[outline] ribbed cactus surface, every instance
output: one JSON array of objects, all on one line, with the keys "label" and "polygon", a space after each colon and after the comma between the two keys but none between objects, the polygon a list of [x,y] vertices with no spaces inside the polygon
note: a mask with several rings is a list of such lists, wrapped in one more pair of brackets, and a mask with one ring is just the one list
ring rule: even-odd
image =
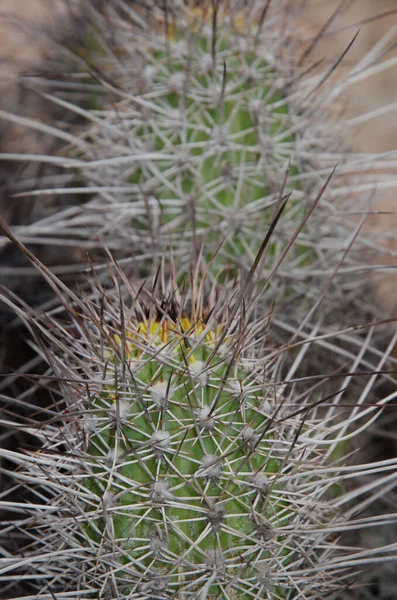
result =
[{"label": "ribbed cactus surface", "polygon": [[[86,482],[93,495],[89,510],[94,518],[91,530],[94,541],[113,536],[122,551],[118,558],[122,593],[143,590],[161,590],[169,597],[194,597],[205,590],[208,597],[216,597],[225,587],[233,597],[256,593],[265,586],[263,572],[269,561],[269,542],[275,535],[266,510],[272,481],[274,486],[282,450],[272,450],[271,400],[274,396],[273,386],[261,382],[257,365],[243,362],[237,336],[231,334],[226,323],[217,325],[211,317],[207,323],[204,315],[178,316],[173,320],[167,314],[158,320],[151,319],[131,324],[125,336],[125,383],[111,381],[109,389],[93,400],[92,411],[93,427],[89,452],[101,463],[94,469],[95,477]],[[283,506],[284,519],[288,520],[285,505],[276,495],[272,511],[277,514]],[[104,518],[101,507],[105,493],[108,517]],[[109,479],[108,460],[113,464],[113,477]],[[113,378],[112,365],[108,375]]]},{"label": "ribbed cactus surface", "polygon": [[[279,79],[260,47],[226,22],[221,22],[215,34],[208,20],[203,20],[200,12],[189,17],[184,16],[176,25],[172,38],[152,38],[143,72],[144,88],[133,100],[123,107],[130,141],[131,166],[121,173],[125,183],[135,184],[135,190],[128,199],[133,205],[149,207],[135,221],[138,232],[143,230],[148,244],[150,228],[162,249],[170,230],[177,252],[189,252],[193,242],[205,240],[208,251],[214,251],[222,240],[226,240],[215,259],[222,265],[249,264],[259,247],[261,237],[268,227],[277,208],[278,193],[288,167],[288,161],[294,153],[293,124],[286,99],[279,93]],[[287,211],[295,214],[294,227],[305,213],[296,206],[296,198]],[[139,160],[141,153],[152,153],[148,160]],[[277,244],[273,241],[269,252],[274,256]]]}]

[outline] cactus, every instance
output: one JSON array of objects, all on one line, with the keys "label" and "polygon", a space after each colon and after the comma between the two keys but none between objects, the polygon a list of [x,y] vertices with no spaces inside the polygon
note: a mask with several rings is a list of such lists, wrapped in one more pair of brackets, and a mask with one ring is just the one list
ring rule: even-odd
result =
[{"label": "cactus", "polygon": [[19,556],[5,556],[0,562],[0,576],[10,582],[28,580],[32,586],[31,598],[74,598],[183,599],[332,598],[345,586],[352,566],[356,575],[361,565],[371,561],[375,552],[353,551],[337,540],[345,529],[359,529],[372,521],[355,515],[357,505],[348,503],[368,492],[368,488],[345,493],[342,483],[362,473],[395,469],[389,460],[351,468],[344,463],[350,447],[343,443],[373,420],[373,415],[388,399],[361,410],[345,408],[343,391],[326,397],[318,392],[298,393],[277,375],[283,351],[272,343],[270,315],[258,316],[252,272],[245,282],[213,283],[197,267],[181,291],[173,280],[166,287],[164,272],[156,275],[152,284],[135,288],[126,280],[124,290],[116,280],[113,287],[95,289],[90,300],[82,300],[62,287],[63,304],[69,307],[69,323],[47,315],[41,320],[16,307],[28,325],[62,392],[61,412],[51,411],[48,421],[37,426],[13,425],[39,439],[40,450],[22,453],[3,449],[2,456],[20,467],[11,475],[20,491],[18,501],[7,506],[22,512],[21,520],[5,524],[6,533],[24,531],[28,541]]},{"label": "cactus", "polygon": [[[72,139],[66,157],[28,157],[66,167],[71,173],[65,186],[53,177],[50,188],[35,190],[34,194],[75,194],[73,205],[52,214],[30,226],[18,229],[19,238],[44,244],[66,239],[68,246],[101,249],[104,244],[120,258],[132,254],[143,272],[150,272],[152,259],[159,262],[171,236],[182,277],[190,262],[193,247],[197,255],[204,242],[207,258],[212,256],[213,272],[228,268],[234,273],[247,273],[266,232],[284,197],[290,196],[282,221],[267,251],[261,277],[276,273],[269,288],[273,301],[277,286],[284,301],[298,294],[307,297],[318,292],[307,289],[308,277],[330,275],[342,258],[355,225],[355,216],[344,217],[346,194],[357,212],[367,209],[361,187],[355,195],[357,171],[362,185],[372,186],[375,178],[366,174],[368,162],[364,157],[347,156],[341,151],[337,125],[326,125],[327,103],[324,91],[318,100],[316,89],[323,86],[322,75],[304,79],[308,65],[297,66],[292,57],[303,50],[286,10],[266,13],[252,2],[240,7],[238,2],[165,2],[163,9],[155,4],[146,10],[119,2],[126,12],[117,17],[109,7],[91,64],[86,50],[83,57],[114,101],[106,107],[91,111],[69,105],[70,109],[85,117],[90,127]],[[317,203],[324,181],[338,162],[343,162],[325,199]],[[306,216],[318,204],[312,219],[307,224]],[[289,249],[281,270],[279,262]],[[105,51],[112,44],[113,53]]]},{"label": "cactus", "polygon": [[[307,276],[331,274],[350,245],[345,240],[353,221],[333,226],[337,205],[331,207],[326,198],[310,222],[306,220],[319,201],[340,153],[329,148],[328,128],[319,125],[320,105],[296,83],[300,74],[281,53],[287,36],[281,36],[282,17],[230,6],[229,13],[216,1],[197,9],[176,2],[164,9],[153,7],[154,24],[137,31],[125,17],[116,38],[122,45],[118,60],[107,54],[96,74],[120,100],[104,110],[77,109],[96,125],[73,142],[68,158],[38,157],[71,169],[85,184],[75,191],[80,205],[18,232],[47,244],[42,235],[68,236],[68,244],[105,245],[122,257],[133,249],[148,273],[165,258],[169,238],[178,264],[155,275],[153,287],[133,285],[124,277],[124,291],[117,282],[82,300],[41,267],[55,289],[63,289],[62,301],[68,312],[67,324],[48,315],[34,320],[26,309],[15,308],[32,332],[62,394],[59,410],[52,410],[47,423],[12,426],[40,441],[40,450],[19,452],[2,449],[1,456],[19,467],[10,477],[22,498],[3,501],[8,508],[23,513],[20,520],[3,523],[5,533],[22,539],[22,548],[12,556],[3,548],[0,575],[15,598],[15,581],[26,580],[32,598],[116,598],[176,600],[334,598],[375,556],[379,562],[391,560],[393,549],[353,550],[339,538],[344,531],[395,522],[394,516],[366,518],[359,513],[390,484],[396,461],[381,461],[353,467],[346,464],[352,446],[344,443],[366,428],[389,398],[364,406],[375,376],[351,408],[342,389],[334,396],[314,389],[300,393],[280,376],[280,366],[291,350],[277,345],[272,335],[269,297],[273,302],[275,277],[261,287],[268,274],[278,274],[283,298],[288,300],[295,291],[318,297],[318,286],[310,287]],[[344,484],[376,469],[387,474],[371,486],[346,491]],[[352,157],[339,170],[351,197],[352,172],[366,168],[366,159]],[[343,358],[352,358],[355,371],[368,348],[354,338],[354,356],[345,351]],[[171,271],[171,284],[158,292],[155,283],[167,278]],[[276,233],[261,246],[264,233],[277,223]],[[298,353],[288,374],[290,379],[305,353]],[[298,322],[304,314],[303,302],[293,306]],[[81,204],[81,193],[94,192],[95,197]],[[329,197],[343,196],[342,189],[332,189]],[[131,21],[138,20],[140,11],[130,10]],[[205,275],[197,270],[204,256]],[[132,82],[130,67],[139,64]],[[311,339],[302,326],[305,346]]]}]

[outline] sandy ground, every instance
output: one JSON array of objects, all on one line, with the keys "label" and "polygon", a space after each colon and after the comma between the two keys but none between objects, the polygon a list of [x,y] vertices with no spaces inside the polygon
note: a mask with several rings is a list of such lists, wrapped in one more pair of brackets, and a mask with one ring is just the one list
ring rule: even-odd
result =
[{"label": "sandy ground", "polygon": [[1,66],[0,73],[3,83],[7,80],[12,81],[22,72],[27,71],[35,65],[39,64],[45,52],[49,49],[49,45],[54,37],[60,37],[70,24],[71,18],[79,12],[83,0],[0,0],[0,34],[2,43],[1,48]]},{"label": "sandy ground", "polygon": [[[43,60],[58,52],[57,42],[71,25],[73,15],[77,14],[80,0],[0,0],[0,37],[1,41],[0,60],[0,82],[1,98],[0,107],[11,111],[21,109],[24,113],[40,116],[40,101],[37,97],[35,102],[26,98],[26,90],[18,86],[18,80],[24,76],[30,76],[34,78],[40,71]],[[21,145],[26,150],[26,140],[15,135],[15,129],[9,140],[7,150],[13,151]],[[2,145],[6,146],[3,139]]]},{"label": "sandy ground", "polygon": [[[351,40],[354,34],[359,32],[354,44],[344,60],[341,68],[347,71],[361,60],[372,60],[367,53],[374,50],[372,57],[384,55],[382,60],[388,60],[388,68],[349,88],[343,98],[347,111],[353,116],[360,116],[382,109],[377,116],[372,114],[371,118],[361,118],[354,127],[350,128],[347,135],[352,149],[365,152],[382,152],[397,148],[397,67],[392,60],[397,53],[393,45],[397,43],[397,15],[390,12],[397,9],[395,0],[345,0],[307,0],[305,9],[302,15],[302,30],[308,39],[317,33],[339,5],[342,9],[329,26],[331,33],[324,36],[312,52],[313,59],[322,58],[329,60],[338,56]],[[17,85],[18,78],[27,74],[34,75],[39,69],[44,57],[56,52],[55,38],[66,33],[71,21],[71,13],[77,13],[83,0],[0,0],[0,37],[2,41],[0,67],[0,108],[23,113],[40,119],[43,115],[42,103],[38,97]],[[389,213],[372,219],[368,226],[380,228],[385,233],[380,242],[390,250],[390,254],[380,254],[377,262],[397,265],[397,199],[394,193],[383,194],[376,197],[374,209]],[[2,131],[2,148],[9,152],[40,151],[42,137],[31,133],[27,135],[23,128],[14,124]],[[376,280],[375,292],[378,304],[390,314],[397,310],[397,273],[391,269]],[[297,7],[302,4],[300,0],[296,0]],[[389,105],[391,109],[384,110]]]},{"label": "sandy ground", "polygon": [[[397,43],[397,5],[395,0],[357,0],[353,2],[344,2],[351,7],[341,12],[330,24],[328,34],[323,37],[313,53],[316,58],[329,57],[337,57],[347,46],[357,32],[357,38],[338,69],[349,70],[363,60],[371,60],[368,53],[372,53],[372,58],[381,57],[384,51],[383,61],[397,57],[397,49],[391,47]],[[362,115],[396,102],[397,98],[397,64],[390,64],[388,68],[351,87],[344,98],[351,115]],[[374,152],[394,149],[397,145],[397,106],[394,111],[374,117],[367,121],[361,121],[351,132],[351,142],[355,149]],[[304,20],[309,31],[316,33],[331,16],[340,4],[340,0],[308,0]],[[394,10],[395,14],[390,13]]]}]

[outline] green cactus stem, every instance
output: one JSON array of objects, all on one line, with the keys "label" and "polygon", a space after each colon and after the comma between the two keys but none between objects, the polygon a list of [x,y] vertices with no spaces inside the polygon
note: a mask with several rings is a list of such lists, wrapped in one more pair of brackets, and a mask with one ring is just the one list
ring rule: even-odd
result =
[{"label": "green cactus stem", "polygon": [[[342,481],[374,469],[373,464],[354,468],[344,465],[346,446],[342,443],[374,418],[378,407],[364,408],[358,418],[356,409],[346,410],[340,391],[335,398],[318,394],[298,394],[278,377],[280,350],[271,345],[270,316],[256,317],[256,305],[250,301],[249,285],[212,283],[193,269],[191,283],[179,291],[174,282],[158,293],[156,284],[120,292],[120,285],[94,291],[91,300],[82,302],[72,294],[71,326],[47,315],[43,322],[25,317],[61,388],[64,409],[33,431],[41,443],[40,451],[20,453],[4,450],[2,455],[20,466],[11,477],[21,489],[21,501],[14,506],[23,512],[23,519],[5,528],[25,532],[29,539],[20,556],[5,557],[0,561],[0,577],[29,580],[37,599],[44,600],[50,593],[67,598],[197,600],[271,598],[280,599],[334,597],[344,586],[352,568],[356,572],[372,557],[345,547],[337,540],[345,528],[361,529],[367,520],[355,517],[348,503],[368,490],[344,493]],[[393,467],[379,462],[378,469],[387,470]],[[23,501],[25,487],[29,490],[28,500]]]}]

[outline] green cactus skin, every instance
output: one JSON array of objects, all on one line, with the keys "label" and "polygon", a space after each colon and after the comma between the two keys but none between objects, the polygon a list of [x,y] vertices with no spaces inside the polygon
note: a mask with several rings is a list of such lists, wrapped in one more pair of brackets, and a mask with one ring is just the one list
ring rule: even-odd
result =
[{"label": "green cactus skin", "polygon": [[[43,443],[40,451],[21,453],[4,450],[0,454],[20,466],[11,477],[21,489],[21,501],[15,505],[23,520],[5,524],[5,531],[25,531],[29,541],[19,556],[0,559],[0,579],[30,581],[38,600],[48,599],[48,589],[54,597],[87,599],[176,600],[189,599],[251,599],[336,598],[353,567],[355,573],[374,556],[344,547],[337,539],[345,528],[360,529],[367,522],[345,508],[353,495],[344,493],[341,481],[373,469],[375,463],[353,469],[343,465],[344,441],[353,435],[345,409],[316,394],[297,394],[278,378],[280,351],[270,343],[269,316],[257,318],[246,286],[211,284],[196,274],[180,293],[173,283],[165,294],[148,285],[121,295],[119,285],[107,290],[99,289],[84,304],[72,295],[71,327],[47,315],[44,321],[26,318],[62,389],[63,413],[54,412],[48,422],[27,429]],[[373,416],[375,407],[365,408],[359,417]],[[382,471],[391,468],[387,461],[375,465]],[[30,497],[23,501],[25,487]]]}]

